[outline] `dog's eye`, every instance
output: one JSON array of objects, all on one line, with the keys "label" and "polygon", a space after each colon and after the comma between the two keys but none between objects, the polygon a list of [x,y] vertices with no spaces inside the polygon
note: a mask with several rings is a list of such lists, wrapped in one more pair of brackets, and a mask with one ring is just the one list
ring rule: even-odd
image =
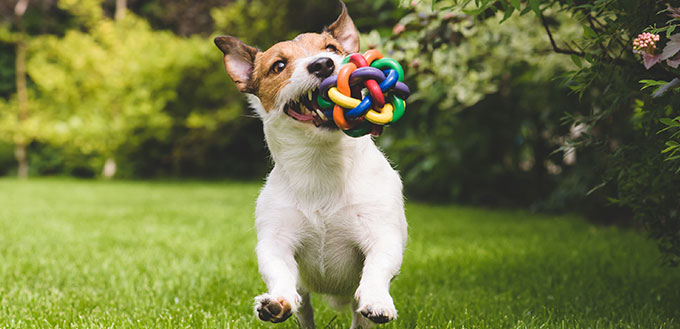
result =
[{"label": "dog's eye", "polygon": [[284,61],[280,60],[276,62],[275,62],[270,69],[270,71],[277,74],[281,72],[285,69],[286,65],[286,64]]},{"label": "dog's eye", "polygon": [[331,44],[330,44],[326,46],[326,49],[327,51],[336,53],[338,52],[338,48],[335,46]]}]

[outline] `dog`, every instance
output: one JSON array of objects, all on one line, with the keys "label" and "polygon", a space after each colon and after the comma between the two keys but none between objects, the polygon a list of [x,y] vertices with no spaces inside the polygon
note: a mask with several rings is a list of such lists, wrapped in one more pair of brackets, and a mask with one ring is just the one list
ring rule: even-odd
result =
[{"label": "dog", "polygon": [[265,51],[249,46],[232,36],[219,36],[213,41],[223,53],[226,71],[241,92],[246,95],[251,106],[262,120],[265,137],[274,165],[256,202],[257,257],[259,270],[268,290],[255,298],[255,312],[261,320],[279,324],[295,313],[302,329],[315,328],[310,292],[326,295],[335,307],[351,304],[353,312],[352,329],[367,328],[396,319],[397,313],[389,288],[391,281],[399,272],[407,239],[407,225],[400,177],[369,136],[357,138],[348,137],[320,112],[315,100],[321,81],[337,72],[344,56],[359,51],[359,35],[344,3],[340,2],[342,11],[339,17],[321,33],[303,33],[292,40],[280,42]]}]

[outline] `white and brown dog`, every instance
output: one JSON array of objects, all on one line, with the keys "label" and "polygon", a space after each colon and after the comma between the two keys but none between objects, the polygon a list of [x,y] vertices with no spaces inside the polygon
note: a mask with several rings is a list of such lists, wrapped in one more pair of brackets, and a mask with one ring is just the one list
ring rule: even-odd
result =
[{"label": "white and brown dog", "polygon": [[245,93],[263,123],[266,142],[275,163],[259,196],[256,207],[257,253],[259,269],[269,291],[256,297],[255,309],[260,319],[277,323],[285,320],[294,312],[303,328],[315,328],[309,292],[328,295],[333,305],[353,304],[352,329],[369,328],[373,323],[383,323],[393,320],[397,314],[389,289],[391,280],[399,271],[407,238],[401,179],[369,136],[354,138],[347,136],[322,118],[315,100],[320,84],[326,77],[336,74],[344,56],[359,51],[359,35],[342,1],[342,12],[338,19],[321,33],[304,33],[291,40],[278,43],[263,52],[229,36],[216,37],[215,43],[223,53],[226,70],[241,92]]}]

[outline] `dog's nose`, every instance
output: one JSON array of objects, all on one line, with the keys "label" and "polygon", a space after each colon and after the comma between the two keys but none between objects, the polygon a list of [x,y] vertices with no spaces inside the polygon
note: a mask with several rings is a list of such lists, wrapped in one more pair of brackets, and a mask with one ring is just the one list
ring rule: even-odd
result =
[{"label": "dog's nose", "polygon": [[312,74],[320,78],[325,78],[329,76],[333,73],[335,68],[333,60],[327,57],[322,57],[324,58],[319,58],[314,61],[308,65],[308,71]]}]

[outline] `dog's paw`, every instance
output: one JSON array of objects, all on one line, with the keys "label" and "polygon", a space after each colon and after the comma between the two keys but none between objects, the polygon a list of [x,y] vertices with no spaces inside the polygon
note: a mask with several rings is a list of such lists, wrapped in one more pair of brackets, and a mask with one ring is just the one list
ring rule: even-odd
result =
[{"label": "dog's paw", "polygon": [[397,312],[394,306],[377,304],[367,304],[357,310],[363,315],[363,316],[376,323],[381,324],[386,323],[395,319],[397,314]]},{"label": "dog's paw", "polygon": [[255,311],[260,319],[264,321],[269,321],[273,323],[278,323],[287,320],[293,313],[291,304],[284,298],[276,298],[266,294],[255,297]]},{"label": "dog's paw", "polygon": [[363,295],[359,292],[357,292],[357,298],[359,302],[359,306],[356,311],[360,313],[365,317],[375,323],[382,324],[394,320],[397,316],[397,311],[393,303],[392,299],[389,295],[382,298],[373,298],[365,294]]}]

